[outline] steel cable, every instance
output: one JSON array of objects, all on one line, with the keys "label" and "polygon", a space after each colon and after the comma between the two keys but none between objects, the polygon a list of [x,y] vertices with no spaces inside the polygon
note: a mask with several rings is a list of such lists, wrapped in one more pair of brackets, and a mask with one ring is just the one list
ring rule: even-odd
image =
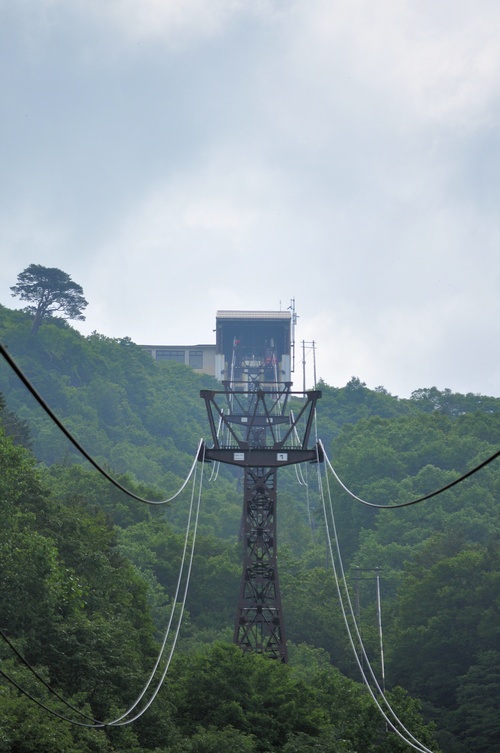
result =
[{"label": "steel cable", "polygon": [[[218,478],[220,466],[220,462],[216,462],[213,467],[209,480],[209,482],[215,482]],[[218,441],[220,436],[223,425],[223,410],[219,417],[219,421],[216,436]]]},{"label": "steel cable", "polygon": [[388,716],[380,704],[369,682],[357,652],[345,608],[334,558],[322,481],[319,473],[320,493],[323,507],[327,540],[340,605],[349,640],[364,683],[374,702],[387,723],[395,733],[408,745],[421,753],[432,753],[432,751],[415,738],[404,725],[391,706],[377,679],[367,655],[358,627],[349,594],[338,539],[328,479],[326,474],[327,488],[334,535],[342,578],[346,597],[360,647],[376,687],[388,710],[397,724],[408,734],[411,740],[407,739]]},{"label": "steel cable", "polygon": [[192,568],[201,501],[204,461],[203,457],[198,496],[188,569],[181,606],[174,637],[167,662],[160,679],[152,695],[143,708],[131,719],[124,719],[135,710],[151,685],[164,652],[168,636],[176,609],[177,599],[184,569],[190,530],[194,500],[196,473],[194,477],[183,552],[176,590],[173,601],[171,613],[163,641],[153,669],[145,686],[135,701],[122,715],[115,719],[107,722],[94,719],[80,711],[65,699],[42,678],[39,674],[24,658],[0,629],[0,634],[27,668],[43,683],[45,687],[67,706],[85,718],[89,719],[92,723],[80,722],[65,716],[50,708],[27,691],[15,680],[0,669],[0,674],[23,694],[40,707],[57,718],[77,726],[94,729],[128,725],[140,718],[151,706],[162,686],[171,663],[179,635],[185,608]]},{"label": "steel cable", "polygon": [[150,505],[164,505],[169,503],[176,499],[186,486],[195,468],[199,453],[203,444],[203,439],[200,440],[193,463],[186,479],[178,491],[172,496],[166,499],[160,501],[150,500],[137,495],[129,490],[103,468],[85,449],[74,437],[46,402],[10,355],[4,345],[0,342],[0,352],[9,365],[42,408],[72,444],[88,461],[92,466],[112,484],[121,491],[131,498],[142,503]]},{"label": "steel cable", "polygon": [[[340,587],[337,581],[337,574],[334,568],[338,594],[344,621],[353,653],[354,653],[362,679],[373,701],[386,722],[395,734],[405,742],[420,753],[433,753],[428,748],[413,744],[398,728],[385,712],[371,687],[356,650],[353,637],[351,633],[342,599]],[[386,697],[378,687],[380,694],[383,698],[389,712],[395,721],[412,737],[411,733],[407,730],[390,705]],[[334,557],[331,550],[331,541],[329,538],[330,557]],[[364,657],[371,669],[371,665],[367,659],[363,648],[362,647]]]},{"label": "steel cable", "polygon": [[397,724],[404,730],[415,743],[415,745],[401,733],[390,719],[380,704],[371,687],[357,652],[345,608],[334,558],[322,481],[319,473],[318,478],[325,522],[327,541],[340,605],[350,644],[363,680],[372,699],[387,723],[391,728],[402,740],[420,753],[433,753],[430,749],[414,737],[401,721],[390,704],[376,677],[367,654],[358,626],[348,589],[337,532],[329,484],[328,475],[325,475],[334,536],[341,575],[347,602],[360,647],[376,687],[388,710]]},{"label": "steel cable", "polygon": [[180,612],[174,637],[167,662],[159,681],[151,697],[146,704],[136,715],[129,719],[123,721],[117,720],[107,725],[115,727],[120,726],[125,726],[134,722],[140,718],[149,708],[157,696],[162,686],[171,663],[176,646],[185,609],[193,562],[195,545],[198,526],[202,487],[204,458],[200,475],[200,482],[192,538],[191,549],[188,568]]},{"label": "steel cable", "polygon": [[382,505],[369,502],[359,497],[350,490],[339,477],[327,456],[323,443],[319,439],[319,443],[323,451],[328,466],[335,479],[345,492],[349,494],[352,498],[366,506],[379,509],[396,509],[416,504],[432,498],[444,492],[465,480],[486,466],[500,456],[500,450],[472,469],[453,481],[438,489],[428,494],[406,502],[389,505]]},{"label": "steel cable", "polygon": [[[23,656],[17,649],[7,636],[4,631],[0,628],[0,635],[13,652],[29,671],[59,700],[69,708],[92,722],[92,726],[97,723],[104,724],[81,711],[75,706],[61,696],[37,671]],[[6,674],[2,672],[3,676],[11,682],[13,681]],[[13,684],[17,684],[14,681]]]},{"label": "steel cable", "polygon": [[1,669],[0,670],[0,674],[22,694],[48,713],[57,718],[76,726],[93,729],[101,729],[105,727],[105,723],[96,722],[91,724],[82,722],[68,718],[45,705],[45,704],[33,696],[30,692],[25,690],[20,684]]}]

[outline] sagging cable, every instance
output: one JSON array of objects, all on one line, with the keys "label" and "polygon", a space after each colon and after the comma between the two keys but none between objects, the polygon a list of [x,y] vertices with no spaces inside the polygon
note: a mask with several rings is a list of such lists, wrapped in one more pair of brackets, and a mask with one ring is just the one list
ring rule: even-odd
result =
[{"label": "sagging cable", "polygon": [[359,497],[355,494],[345,485],[336,472],[326,453],[323,443],[319,440],[322,449],[328,466],[335,479],[344,491],[355,500],[366,506],[379,509],[396,509],[405,507],[422,502],[437,496],[465,480],[486,466],[500,456],[500,450],[472,469],[448,484],[424,496],[406,502],[387,505],[376,504],[365,500]]},{"label": "sagging cable", "polygon": [[203,456],[195,518],[191,542],[188,570],[185,582],[184,591],[174,637],[167,662],[160,679],[152,695],[142,709],[132,719],[126,719],[137,707],[151,685],[164,653],[176,609],[178,596],[185,567],[186,556],[191,529],[191,523],[196,485],[196,473],[194,474],[185,540],[176,590],[173,600],[170,617],[159,653],[153,669],[143,689],[133,704],[120,717],[106,722],[95,719],[82,712],[67,701],[41,677],[37,671],[26,661],[1,630],[1,635],[22,662],[44,685],[53,694],[68,707],[85,718],[91,720],[91,724],[69,718],[50,708],[27,691],[15,680],[0,669],[0,674],[23,694],[37,705],[50,714],[73,725],[93,729],[101,729],[106,727],[123,726],[130,724],[140,718],[151,706],[162,686],[173,657],[182,623],[191,575],[201,502],[204,461]]},{"label": "sagging cable", "polygon": [[25,386],[42,408],[76,449],[85,457],[90,464],[113,485],[129,497],[144,504],[152,505],[164,505],[169,503],[176,499],[186,486],[195,468],[201,448],[203,444],[203,439],[200,440],[193,463],[187,477],[181,487],[175,494],[168,498],[160,501],[147,499],[140,496],[129,490],[103,468],[85,449],[74,437],[46,402],[17,364],[8,352],[4,345],[0,342],[0,353]]},{"label": "sagging cable", "polygon": [[344,588],[351,615],[355,628],[358,641],[373,680],[378,691],[394,721],[403,729],[410,739],[403,734],[385,712],[371,687],[357,652],[344,604],[334,557],[323,486],[320,474],[319,476],[320,491],[323,507],[327,540],[338,597],[349,640],[364,683],[369,693],[382,716],[397,736],[401,738],[408,745],[421,753],[432,753],[432,751],[414,737],[404,725],[396,714],[380,686],[367,655],[357,624],[348,589],[338,539],[327,474],[326,479],[333,530]]}]

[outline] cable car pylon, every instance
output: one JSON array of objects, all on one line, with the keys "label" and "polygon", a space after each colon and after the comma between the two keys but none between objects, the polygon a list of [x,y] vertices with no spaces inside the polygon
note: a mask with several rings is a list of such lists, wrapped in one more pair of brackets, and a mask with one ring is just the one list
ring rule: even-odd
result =
[{"label": "cable car pylon", "polygon": [[[199,394],[205,401],[213,445],[201,447],[199,458],[238,466],[243,469],[243,517],[242,534],[244,547],[243,566],[234,631],[234,642],[247,652],[266,654],[283,662],[287,662],[287,648],[277,564],[277,472],[279,467],[304,462],[323,462],[323,453],[319,444],[309,448],[311,430],[317,401],[321,396],[321,391],[292,392],[289,378],[291,314],[285,312],[219,312],[227,316],[218,316],[217,341],[220,369],[230,379],[222,379],[222,391],[202,390]],[[303,403],[298,413],[287,413],[290,397],[300,395]]]}]

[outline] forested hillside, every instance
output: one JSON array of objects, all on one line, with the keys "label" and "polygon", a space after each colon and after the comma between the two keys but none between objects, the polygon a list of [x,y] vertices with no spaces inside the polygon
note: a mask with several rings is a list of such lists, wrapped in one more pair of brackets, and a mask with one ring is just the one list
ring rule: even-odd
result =
[{"label": "forested hillside", "polygon": [[[290,651],[289,666],[242,654],[230,644],[241,568],[238,538],[242,496],[237,474],[227,469],[205,477],[186,616],[165,685],[151,708],[134,725],[96,730],[72,725],[49,714],[5,680],[0,687],[0,751],[273,751],[373,752],[409,750],[406,745],[389,731],[362,686],[342,618],[328,556],[317,466],[282,471],[279,484],[280,573]],[[165,510],[131,501],[80,458],[4,362],[0,366],[2,435],[0,439],[2,531],[0,546],[2,632],[53,688],[91,719],[117,718],[140,691],[152,668],[176,590],[189,506],[189,489]],[[407,727],[434,751],[493,753],[500,737],[500,550],[499,527],[500,461],[496,461],[451,490],[422,503],[401,509],[379,510],[354,501],[329,477],[340,550],[368,653],[377,669],[381,661],[376,609],[376,574],[380,576],[386,685]],[[136,493],[159,500],[177,491],[190,469],[200,437],[209,435],[199,390],[215,383],[176,363],[157,364],[128,339],[114,340],[95,334],[85,338],[62,321],[48,321],[32,336],[27,315],[0,307],[0,339],[40,393],[87,451]],[[318,433],[339,476],[361,498],[383,505],[411,500],[447,484],[497,451],[500,444],[500,399],[420,388],[406,401],[352,379],[343,389],[321,384],[323,396],[318,405]],[[63,705],[21,662],[4,640],[0,652],[3,671],[47,706],[66,717],[89,721]]]}]

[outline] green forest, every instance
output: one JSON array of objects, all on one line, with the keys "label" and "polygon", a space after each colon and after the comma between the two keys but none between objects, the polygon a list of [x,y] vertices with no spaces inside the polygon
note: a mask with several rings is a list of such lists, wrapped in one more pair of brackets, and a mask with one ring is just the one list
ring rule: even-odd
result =
[{"label": "green forest", "polygon": [[[278,504],[279,566],[290,659],[286,665],[261,656],[245,654],[231,643],[241,570],[240,527],[243,500],[238,470],[205,468],[198,531],[184,618],[163,685],[151,706],[134,723],[97,726],[91,720],[118,720],[140,694],[153,669],[169,618],[180,611],[176,594],[191,495],[190,486],[168,506],[148,506],[126,497],[80,456],[3,360],[0,366],[0,500],[2,524],[0,539],[0,753],[140,753],[267,753],[397,753],[411,748],[388,727],[363,684],[347,634],[330,561],[320,491],[327,469],[314,466],[280,469]],[[392,510],[368,507],[352,499],[330,475],[328,480],[346,579],[369,658],[380,681],[383,666],[388,699],[409,732],[433,753],[492,753],[498,750],[500,690],[500,463],[498,459],[446,492],[421,503]],[[193,464],[200,438],[210,439],[201,389],[218,389],[214,381],[174,362],[157,363],[128,338],[112,339],[96,333],[84,337],[62,319],[50,318],[34,334],[30,315],[0,306],[0,341],[70,432],[101,465],[136,495],[159,501],[177,492]],[[428,388],[417,388],[409,399],[399,399],[381,387],[371,390],[356,376],[340,389],[321,382],[316,430],[338,475],[357,496],[379,505],[403,503],[445,486],[498,451],[500,444],[500,398]],[[377,583],[380,587],[380,616],[377,609]]]}]

